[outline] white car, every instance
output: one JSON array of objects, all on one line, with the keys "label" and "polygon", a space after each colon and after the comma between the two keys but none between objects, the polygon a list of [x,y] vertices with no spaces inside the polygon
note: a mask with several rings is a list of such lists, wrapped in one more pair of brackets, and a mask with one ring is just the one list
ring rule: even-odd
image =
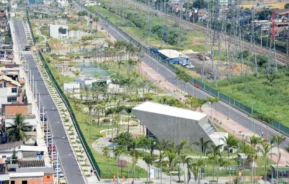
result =
[{"label": "white car", "polygon": [[194,67],[194,65],[191,64],[184,66],[189,69],[193,69]]}]

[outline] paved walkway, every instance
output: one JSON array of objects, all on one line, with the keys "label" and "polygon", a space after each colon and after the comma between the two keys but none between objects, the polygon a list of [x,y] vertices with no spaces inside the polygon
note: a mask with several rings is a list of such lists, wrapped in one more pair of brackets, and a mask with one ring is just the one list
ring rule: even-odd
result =
[{"label": "paved walkway", "polygon": [[[205,104],[202,108],[203,112],[207,114],[210,117],[212,114],[212,119],[214,118],[218,120],[218,122],[223,122],[217,124],[226,131],[232,134],[241,140],[245,140],[247,142],[248,142],[248,138],[247,141],[246,138],[254,135],[254,124],[252,125],[252,129],[250,130],[242,126],[237,122],[230,119],[226,116],[211,108],[209,105]],[[153,81],[157,81],[155,84],[159,86],[162,89],[166,91],[177,98],[183,101],[185,100],[185,93],[169,82],[163,77],[159,74],[153,69],[149,66],[143,62],[142,61],[139,68],[138,68],[140,72],[144,74],[148,78]],[[280,149],[281,157],[279,164],[280,165],[287,164],[289,161],[289,153],[282,149]],[[272,159],[273,161],[277,162],[278,159],[277,156],[273,156]],[[278,149],[274,148],[272,152],[276,154],[278,154]],[[266,137],[266,130],[264,126],[264,137]]]}]

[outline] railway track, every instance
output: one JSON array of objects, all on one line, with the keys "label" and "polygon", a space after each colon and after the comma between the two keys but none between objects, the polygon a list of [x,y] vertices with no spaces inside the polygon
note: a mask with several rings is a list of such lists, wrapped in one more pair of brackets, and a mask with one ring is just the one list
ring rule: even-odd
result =
[{"label": "railway track", "polygon": [[[156,10],[148,6],[138,2],[135,2],[134,0],[130,1],[133,2],[135,6],[137,6],[140,8],[147,10],[148,8],[153,12],[158,13],[162,15],[172,21],[179,22],[179,24],[181,27],[189,29],[195,31],[202,32],[202,33],[210,31],[211,30],[206,28],[206,27],[193,23],[180,19],[175,16]],[[278,63],[282,65],[287,64],[289,64],[289,57],[283,54],[276,52],[276,59]],[[258,45],[255,45],[255,52],[260,55],[268,55],[269,50],[262,47]],[[252,44],[246,41],[243,41],[242,39],[241,43],[243,44],[244,49],[248,50],[249,52],[253,52],[252,48],[253,48]],[[231,39],[233,43],[237,43],[240,41],[236,39],[231,37],[230,39]],[[224,38],[226,39],[230,37],[231,36],[229,36],[225,34],[221,34],[222,38]]]}]

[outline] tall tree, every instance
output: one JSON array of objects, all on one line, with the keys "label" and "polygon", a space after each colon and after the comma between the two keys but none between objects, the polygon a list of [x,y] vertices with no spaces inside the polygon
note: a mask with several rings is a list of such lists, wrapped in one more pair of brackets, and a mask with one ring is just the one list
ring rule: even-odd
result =
[{"label": "tall tree", "polygon": [[150,172],[150,168],[152,164],[153,160],[153,157],[150,155],[145,155],[143,158],[143,159],[147,165],[148,167],[147,182],[148,184],[149,182]]},{"label": "tall tree", "polygon": [[208,146],[213,142],[209,140],[207,141],[206,142],[202,136],[199,141],[200,142],[194,142],[193,144],[199,147],[200,152],[200,156],[201,158],[203,154],[206,154],[206,150],[210,147]]},{"label": "tall tree", "polygon": [[[185,140],[183,141],[179,144],[176,146],[176,150],[178,161],[178,177],[180,183],[180,163],[182,160],[182,156],[184,155],[182,155],[186,145],[187,145],[187,141]],[[183,160],[185,160],[184,158]]]},{"label": "tall tree", "polygon": [[235,137],[229,134],[228,137],[224,137],[221,139],[225,142],[224,143],[227,147],[228,160],[231,158],[229,158],[230,156],[230,149],[232,148],[236,148],[238,144],[238,142]]},{"label": "tall tree", "polygon": [[282,135],[280,136],[273,136],[274,143],[276,143],[278,151],[279,156],[278,154],[277,167],[277,175],[276,173],[277,177],[276,179],[278,184],[279,180],[279,171],[278,167],[279,169],[279,164],[281,157],[280,146],[286,139],[286,137]]},{"label": "tall tree", "polygon": [[107,163],[110,157],[109,150],[110,152],[110,150],[108,146],[106,146],[102,148],[102,153],[105,158],[106,158],[106,161]]},{"label": "tall tree", "polygon": [[259,150],[262,154],[262,155],[265,160],[264,171],[265,171],[264,174],[264,179],[266,179],[267,173],[268,157],[269,156],[275,154],[271,152],[273,146],[268,143],[264,141],[260,144],[263,146],[259,148]]},{"label": "tall tree", "polygon": [[162,161],[164,154],[163,152],[167,150],[169,147],[169,142],[163,139],[164,140],[158,141],[157,141],[156,145],[159,151],[159,163],[162,163]]},{"label": "tall tree", "polygon": [[12,141],[24,141],[30,137],[25,133],[29,131],[28,123],[24,122],[25,118],[23,114],[16,114],[16,117],[14,118],[14,122],[9,125],[11,126],[7,128],[7,132],[9,140]]},{"label": "tall tree", "polygon": [[217,146],[213,144],[211,144],[210,150],[207,154],[209,155],[209,159],[212,161],[213,165],[213,179],[214,181],[215,173],[215,167],[217,163],[217,161],[221,156],[221,149],[223,145],[219,145]]}]

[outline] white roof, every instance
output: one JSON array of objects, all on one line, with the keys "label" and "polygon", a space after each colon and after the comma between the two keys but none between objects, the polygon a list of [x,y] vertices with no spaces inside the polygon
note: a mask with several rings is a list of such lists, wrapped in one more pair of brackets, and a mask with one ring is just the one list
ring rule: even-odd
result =
[{"label": "white roof", "polygon": [[69,83],[64,83],[64,89],[71,88],[80,88],[80,83],[78,82],[71,82]]},{"label": "white roof", "polygon": [[175,50],[167,49],[162,49],[164,50],[159,50],[160,53],[168,57],[169,58],[181,58],[179,57],[184,58],[189,58],[189,57],[180,52],[179,52]]},{"label": "white roof", "polygon": [[27,177],[25,178],[30,177],[40,177],[44,176],[44,173],[42,172],[30,172],[16,173],[18,172],[12,173],[13,172],[9,173],[10,177],[16,178],[19,177]]},{"label": "white roof", "polygon": [[43,151],[43,152],[47,150],[45,146],[31,146],[21,145],[20,148],[15,149],[18,151],[28,151],[35,152],[39,152]]},{"label": "white roof", "polygon": [[145,102],[133,108],[133,110],[142,111],[158,114],[177,117],[186,119],[197,120],[197,121],[202,119],[207,116],[206,115],[206,114],[190,110],[186,109],[179,108],[161,104],[150,102]]},{"label": "white roof", "polygon": [[10,180],[9,174],[1,174],[0,177],[0,181]]}]

